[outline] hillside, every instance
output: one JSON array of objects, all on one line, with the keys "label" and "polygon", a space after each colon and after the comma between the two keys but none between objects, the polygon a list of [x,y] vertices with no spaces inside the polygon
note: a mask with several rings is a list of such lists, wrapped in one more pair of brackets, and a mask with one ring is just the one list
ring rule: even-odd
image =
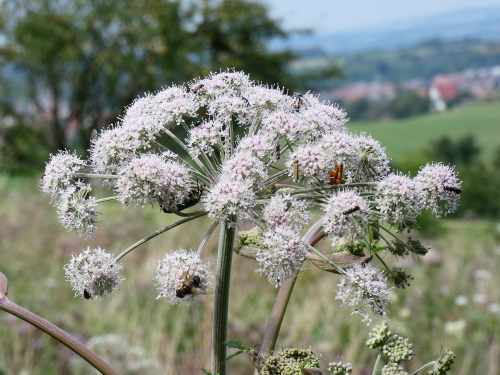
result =
[{"label": "hillside", "polygon": [[346,54],[333,57],[326,57],[306,58],[296,61],[291,68],[293,72],[301,72],[318,68],[332,62],[339,64],[346,78],[335,85],[346,85],[350,83],[361,81],[369,82],[374,81],[399,82],[415,78],[430,79],[437,74],[444,74],[457,72],[469,69],[483,68],[500,65],[500,42],[489,42],[477,40],[449,41],[437,40],[430,40],[413,46],[397,48],[392,50],[378,50],[352,54]]},{"label": "hillside", "polygon": [[483,103],[442,113],[435,113],[403,120],[387,122],[355,122],[348,124],[350,129],[358,132],[363,131],[380,141],[382,145],[387,147],[388,156],[396,161],[405,154],[421,152],[429,147],[432,142],[444,136],[448,136],[455,140],[469,134],[474,136],[477,144],[482,150],[480,156],[483,161],[487,162],[491,160],[496,150],[500,149],[500,102]]}]

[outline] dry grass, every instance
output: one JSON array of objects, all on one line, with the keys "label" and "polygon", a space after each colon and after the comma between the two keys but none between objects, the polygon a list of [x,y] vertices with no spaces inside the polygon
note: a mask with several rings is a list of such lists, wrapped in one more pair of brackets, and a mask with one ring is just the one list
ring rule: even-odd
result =
[{"label": "dry grass", "polygon": [[[113,333],[121,335],[134,345],[144,348],[148,357],[160,362],[166,374],[202,374],[200,367],[209,368],[212,296],[200,300],[199,306],[180,308],[171,306],[163,300],[157,300],[153,279],[157,261],[169,250],[181,248],[196,248],[209,224],[207,219],[192,222],[156,238],[123,259],[126,280],[120,292],[111,299],[96,302],[73,298],[70,286],[64,279],[63,267],[72,252],[79,252],[87,246],[100,246],[115,254],[138,239],[175,219],[152,208],[123,210],[117,202],[107,202],[100,209],[103,214],[96,240],[86,240],[64,230],[58,222],[55,208],[50,206],[47,197],[38,193],[32,180],[2,180],[0,191],[0,270],[10,279],[9,299],[35,312],[85,341],[92,337]],[[399,261],[416,278],[409,289],[395,292],[390,325],[409,337],[418,353],[408,368],[415,369],[433,358],[440,348],[440,341],[458,354],[452,374],[463,375],[475,374],[492,375],[500,371],[500,337],[499,314],[488,311],[487,306],[500,302],[499,249],[500,238],[495,223],[479,221],[442,221],[447,234],[425,242],[433,249],[418,265],[411,259]],[[284,320],[278,346],[310,346],[323,356],[323,365],[334,360],[352,361],[356,374],[370,374],[376,354],[364,345],[370,328],[361,323],[359,317],[339,307],[339,302],[334,299],[339,276],[323,273],[309,264],[298,281]],[[71,374],[70,352],[50,338],[23,322],[2,312],[0,316],[0,368],[7,374]],[[255,265],[252,261],[234,256],[229,317],[229,338],[251,345],[261,339],[277,290],[255,272]],[[249,359],[242,355],[229,362],[229,374],[249,374],[253,372]],[[216,235],[203,253],[205,260],[215,261]],[[466,306],[458,306],[453,302],[458,295],[468,296],[469,302]],[[490,279],[473,277],[478,269],[489,271]],[[485,294],[486,303],[473,303],[473,295]],[[323,250],[329,246],[326,241],[322,243]]]}]

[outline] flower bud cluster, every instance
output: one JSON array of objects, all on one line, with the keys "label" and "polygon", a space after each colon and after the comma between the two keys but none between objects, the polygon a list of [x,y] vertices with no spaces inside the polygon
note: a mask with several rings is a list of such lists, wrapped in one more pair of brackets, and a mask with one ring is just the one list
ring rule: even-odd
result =
[{"label": "flower bud cluster", "polygon": [[447,350],[443,353],[445,354],[441,353],[440,357],[436,362],[432,370],[427,372],[427,374],[432,375],[444,375],[449,371],[451,370],[451,366],[454,362],[456,356],[451,350]]},{"label": "flower bud cluster", "polygon": [[389,329],[389,326],[387,322],[383,322],[383,323],[372,328],[372,332],[368,333],[370,338],[365,344],[371,349],[377,349],[381,350],[387,341],[392,335],[392,333]]},{"label": "flower bud cluster", "polygon": [[[181,249],[170,253],[166,254],[163,260],[160,260],[157,269],[157,273],[154,278],[157,283],[158,289],[160,293],[157,298],[164,297],[168,299],[171,304],[186,304],[195,301],[195,296],[199,294],[206,294],[211,283],[211,279],[212,275],[209,269],[211,264],[207,262],[203,262],[195,252]],[[197,278],[193,282],[193,276]]]},{"label": "flower bud cluster", "polygon": [[391,363],[391,362],[382,367],[381,374],[384,375],[408,375],[408,373],[404,371],[404,369],[396,363]]},{"label": "flower bud cluster", "polygon": [[107,253],[99,247],[90,251],[90,247],[78,255],[73,254],[69,264],[64,267],[66,278],[71,284],[75,292],[75,296],[79,295],[88,299],[90,298],[95,299],[102,298],[107,295],[118,289],[124,278],[120,277],[119,272],[124,266],[116,263],[112,254]]},{"label": "flower bud cluster", "polygon": [[333,362],[329,363],[328,371],[333,375],[348,375],[352,374],[352,364],[350,363],[343,364],[342,362]]},{"label": "flower bud cluster", "polygon": [[319,369],[319,363],[320,357],[316,355],[312,349],[290,348],[286,348],[276,357],[269,356],[265,358],[265,361],[260,375],[303,375],[299,367],[310,368],[315,368]]},{"label": "flower bud cluster", "polygon": [[396,363],[400,363],[402,361],[410,361],[413,353],[412,349],[413,345],[409,342],[408,338],[404,338],[396,334],[394,334],[385,344],[382,349],[384,355],[389,358],[390,362]]}]

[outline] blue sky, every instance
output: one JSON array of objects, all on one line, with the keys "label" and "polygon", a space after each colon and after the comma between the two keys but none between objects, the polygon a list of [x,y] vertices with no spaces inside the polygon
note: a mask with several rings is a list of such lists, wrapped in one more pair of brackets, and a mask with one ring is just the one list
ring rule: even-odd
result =
[{"label": "blue sky", "polygon": [[285,29],[298,28],[309,28],[318,33],[337,32],[360,30],[367,28],[382,27],[392,23],[411,19],[469,9],[488,8],[500,8],[500,0],[342,0],[260,0],[269,6],[273,17],[282,18]]}]

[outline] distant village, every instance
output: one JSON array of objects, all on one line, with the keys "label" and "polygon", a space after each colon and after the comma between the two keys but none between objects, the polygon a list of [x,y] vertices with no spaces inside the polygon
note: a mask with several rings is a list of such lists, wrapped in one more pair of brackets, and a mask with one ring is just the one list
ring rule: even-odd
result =
[{"label": "distant village", "polygon": [[350,103],[365,100],[372,102],[386,102],[394,100],[401,93],[412,91],[421,98],[428,99],[431,105],[431,110],[444,111],[453,103],[457,103],[457,99],[461,99],[460,103],[492,100],[500,97],[500,65],[492,67],[479,69],[470,69],[450,74],[439,74],[430,79],[417,78],[399,83],[383,82],[374,82],[368,83],[360,82],[345,87],[333,89],[324,94],[333,102]]}]

